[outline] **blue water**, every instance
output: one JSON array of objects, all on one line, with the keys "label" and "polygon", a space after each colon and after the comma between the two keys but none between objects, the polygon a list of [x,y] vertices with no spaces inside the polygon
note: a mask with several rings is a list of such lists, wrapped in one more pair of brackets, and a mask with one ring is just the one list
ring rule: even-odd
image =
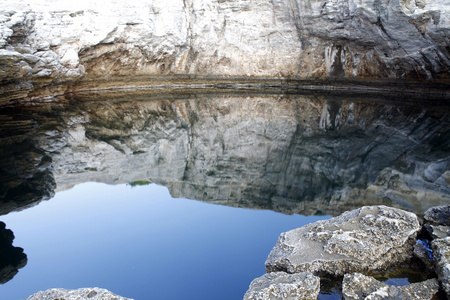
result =
[{"label": "blue water", "polygon": [[173,199],[166,188],[153,184],[144,186],[116,185],[112,186],[98,183],[83,183],[69,190],[56,193],[55,198],[23,211],[9,214],[0,218],[15,235],[14,245],[23,248],[28,257],[28,263],[13,279],[0,287],[0,299],[25,299],[33,293],[55,287],[73,289],[84,287],[102,287],[122,296],[137,299],[242,299],[251,281],[265,273],[264,263],[280,233],[318,220],[330,218],[327,216],[284,215],[276,212],[228,207],[184,199]]}]

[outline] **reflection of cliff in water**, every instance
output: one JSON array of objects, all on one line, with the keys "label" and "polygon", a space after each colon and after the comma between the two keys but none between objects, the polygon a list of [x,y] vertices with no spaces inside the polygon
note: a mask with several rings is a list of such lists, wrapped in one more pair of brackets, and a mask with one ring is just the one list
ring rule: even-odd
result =
[{"label": "reflection of cliff in water", "polygon": [[[35,135],[46,129],[47,124],[47,118],[44,118],[44,112],[41,107],[36,112],[32,107],[24,109],[4,109],[0,110],[0,198],[1,202],[0,209],[0,214],[4,214],[11,211],[26,207],[42,200],[52,198],[54,190],[56,186],[51,169],[51,159],[45,152],[38,148],[38,142]],[[54,119],[53,115],[48,119]]]},{"label": "reflection of cliff in water", "polygon": [[13,246],[14,235],[12,231],[6,228],[6,224],[0,221],[0,284],[3,284],[9,281],[18,273],[18,269],[23,268],[27,263],[27,257],[24,253],[22,248]]},{"label": "reflection of cliff in water", "polygon": [[[422,213],[425,208],[450,202],[450,119],[448,107],[432,107],[427,104],[400,104],[386,101],[373,101],[293,95],[265,96],[153,96],[142,94],[123,96],[113,94],[62,99],[62,103],[45,104],[21,110],[21,115],[29,113],[34,132],[27,140],[33,143],[34,150],[22,153],[12,151],[6,153],[14,159],[2,159],[3,164],[13,161],[25,181],[20,184],[34,191],[36,198],[50,197],[53,190],[52,171],[59,190],[81,182],[98,181],[113,184],[147,180],[167,186],[174,197],[182,197],[233,206],[269,209],[282,212],[307,214],[324,213],[335,215],[343,211],[367,204],[386,204]],[[0,209],[3,213],[29,203],[22,202]],[[11,203],[11,196],[2,192],[4,202]],[[18,179],[7,185],[20,187]],[[15,169],[8,165],[7,170]]]}]

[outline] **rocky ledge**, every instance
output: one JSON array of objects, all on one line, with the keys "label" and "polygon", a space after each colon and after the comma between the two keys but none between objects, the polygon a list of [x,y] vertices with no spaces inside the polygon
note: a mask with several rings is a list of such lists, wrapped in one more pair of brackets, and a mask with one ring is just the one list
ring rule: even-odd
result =
[{"label": "rocky ledge", "polygon": [[[268,257],[266,264],[267,274],[253,281],[243,299],[303,299],[302,295],[308,290],[312,300],[317,298],[314,282],[320,280],[320,276],[331,277],[342,283],[341,291],[344,299],[432,299],[438,294],[446,295],[450,300],[450,248],[449,223],[450,205],[429,208],[425,214],[422,227],[416,214],[385,206],[366,206],[343,214],[328,220],[316,222],[294,230],[281,234],[276,245]],[[417,282],[404,286],[396,286],[385,284],[370,276],[387,276],[397,269],[413,266],[419,266],[423,274],[427,274],[428,280]]]},{"label": "rocky ledge", "polygon": [[106,289],[94,288],[82,288],[74,290],[70,290],[58,288],[56,289],[50,289],[45,291],[41,291],[27,298],[26,300],[59,300],[57,299],[66,300],[82,300],[86,299],[93,300],[134,300],[129,298],[125,298],[114,294]]}]

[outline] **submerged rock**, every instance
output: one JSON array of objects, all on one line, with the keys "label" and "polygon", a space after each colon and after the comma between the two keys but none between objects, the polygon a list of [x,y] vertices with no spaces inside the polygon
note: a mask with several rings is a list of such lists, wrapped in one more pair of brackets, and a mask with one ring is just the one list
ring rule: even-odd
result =
[{"label": "submerged rock", "polygon": [[282,272],[276,272],[272,273],[266,274],[254,280],[251,284],[249,289],[244,296],[244,300],[260,300],[279,299],[294,300],[299,299],[310,300],[317,299],[320,289],[320,278],[309,272],[305,272],[293,274],[289,274]]},{"label": "submerged rock", "polygon": [[413,283],[405,286],[393,286],[387,285],[371,277],[358,273],[354,273],[352,274],[345,274],[343,282],[343,298],[347,300],[380,299],[402,299],[406,300],[413,299],[432,299],[439,289],[439,284],[436,279],[432,279],[417,283]]},{"label": "submerged rock", "polygon": [[379,272],[392,266],[407,260],[412,256],[416,236],[420,229],[419,221],[416,215],[402,210],[383,206],[366,206],[359,209],[347,212],[337,217],[328,220],[316,222],[288,232],[281,234],[276,245],[268,257],[266,264],[267,272],[284,271],[290,273],[309,271],[316,275],[327,274],[338,276],[353,272]]},{"label": "submerged rock", "polygon": [[26,300],[53,300],[57,299],[66,300],[82,300],[86,299],[93,300],[134,300],[130,298],[125,298],[114,294],[106,289],[94,288],[82,288],[74,290],[70,290],[58,288],[55,289],[50,289],[45,291],[41,291],[27,298]]},{"label": "submerged rock", "polygon": [[432,242],[433,253],[436,261],[436,272],[441,283],[443,288],[447,294],[447,296],[450,300],[450,236],[442,239],[437,239]]}]

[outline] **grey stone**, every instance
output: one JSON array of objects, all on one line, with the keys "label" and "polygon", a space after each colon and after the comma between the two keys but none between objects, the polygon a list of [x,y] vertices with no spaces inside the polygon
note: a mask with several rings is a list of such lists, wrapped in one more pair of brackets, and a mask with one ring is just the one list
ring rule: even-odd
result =
[{"label": "grey stone", "polygon": [[450,226],[450,205],[442,205],[444,206],[440,206],[432,207],[425,212],[424,216],[424,220],[428,223],[435,225]]},{"label": "grey stone", "polygon": [[437,239],[444,238],[448,236],[450,236],[450,226],[436,225],[424,224],[424,226],[423,226],[432,239]]},{"label": "grey stone", "polygon": [[276,271],[284,271],[290,273],[310,271],[317,275],[325,273],[340,276],[350,272],[382,271],[382,270],[411,258],[416,235],[420,229],[419,222],[416,215],[402,210],[384,206],[367,206],[343,214],[332,219],[313,223],[294,230],[281,234],[276,245],[266,260],[266,268],[269,272]]},{"label": "grey stone", "polygon": [[351,274],[346,274],[344,277],[342,290],[344,299],[349,300],[361,300],[365,299],[369,300],[394,299],[404,300],[417,299],[423,300],[428,299],[432,299],[439,289],[439,282],[435,279],[430,279],[422,282],[414,283],[404,286],[393,286],[387,285],[371,277],[358,273]]},{"label": "grey stone", "polygon": [[35,46],[36,50],[41,51],[45,51],[50,49],[50,43],[46,41],[42,40],[43,41],[39,41]]},{"label": "grey stone", "polygon": [[54,300],[58,299],[65,300],[128,300],[134,300],[130,298],[125,298],[114,294],[108,290],[94,287],[96,288],[82,288],[74,290],[70,290],[58,288],[41,291],[27,298],[26,300]]},{"label": "grey stone", "polygon": [[22,54],[32,54],[32,52],[33,52],[31,48],[27,46],[23,47],[25,46],[17,46],[13,48],[15,49],[14,50]]},{"label": "grey stone", "polygon": [[23,54],[24,59],[28,62],[32,64],[33,64],[37,63],[40,59],[40,58],[32,54]]},{"label": "grey stone", "polygon": [[444,289],[447,294],[447,296],[450,300],[450,237],[445,237],[447,238],[433,240],[432,243],[433,254],[436,261],[436,267],[435,268],[440,282]]},{"label": "grey stone", "polygon": [[414,246],[414,255],[422,261],[426,266],[430,270],[434,268],[434,260],[431,248],[430,249],[431,246],[428,241],[424,240],[417,240]]},{"label": "grey stone", "polygon": [[320,289],[320,278],[309,272],[305,272],[293,274],[289,274],[282,272],[275,272],[266,274],[252,281],[248,290],[244,296],[244,300],[274,300],[278,299],[293,300],[300,299],[309,300],[313,300],[317,299]]},{"label": "grey stone", "polygon": [[37,72],[35,76],[38,77],[50,77],[52,75],[53,71],[52,69],[43,69],[38,72]]},{"label": "grey stone", "polygon": [[9,64],[13,64],[17,63],[23,59],[24,57],[21,53],[14,51],[2,49],[0,49],[0,62],[5,65]]}]

